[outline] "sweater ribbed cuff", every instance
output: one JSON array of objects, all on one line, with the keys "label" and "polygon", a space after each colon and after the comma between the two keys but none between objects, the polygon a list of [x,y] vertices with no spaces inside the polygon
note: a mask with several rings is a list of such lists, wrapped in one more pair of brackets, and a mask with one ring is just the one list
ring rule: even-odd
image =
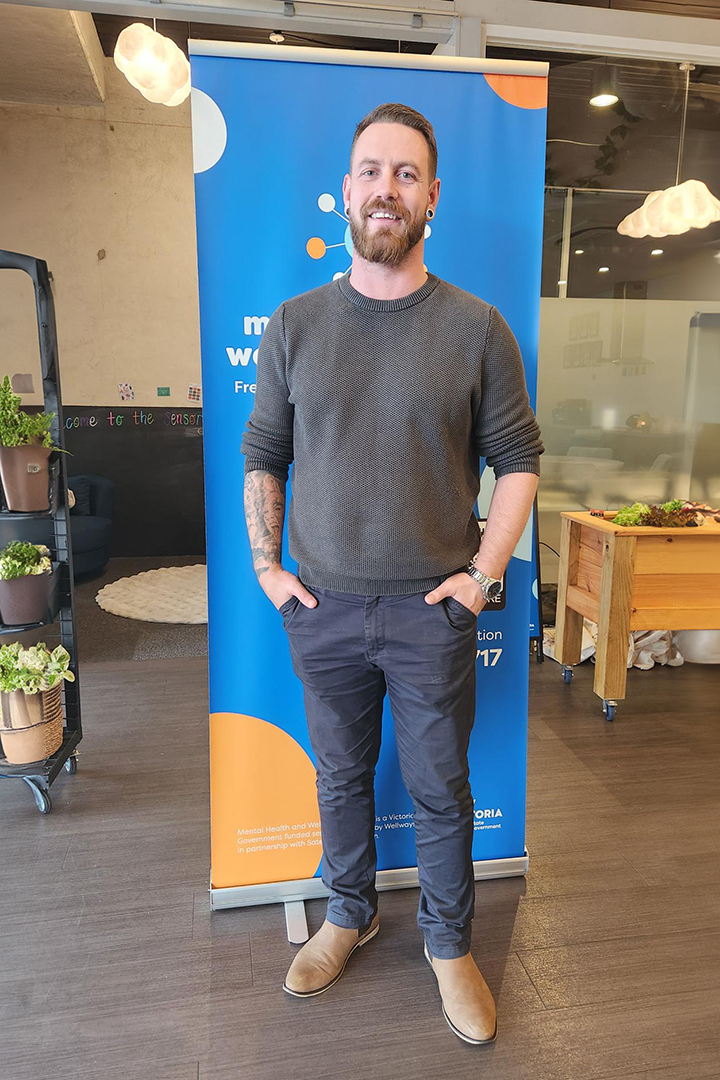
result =
[{"label": "sweater ribbed cuff", "polygon": [[527,459],[510,463],[502,466],[498,466],[494,468],[495,476],[497,480],[502,476],[511,473],[531,473],[540,476],[540,469],[539,456],[535,456]]},{"label": "sweater ribbed cuff", "polygon": [[271,474],[278,478],[281,482],[286,483],[288,478],[288,467],[280,466],[273,462],[254,457],[255,458],[246,458],[244,470],[245,475],[253,471],[263,471]]}]

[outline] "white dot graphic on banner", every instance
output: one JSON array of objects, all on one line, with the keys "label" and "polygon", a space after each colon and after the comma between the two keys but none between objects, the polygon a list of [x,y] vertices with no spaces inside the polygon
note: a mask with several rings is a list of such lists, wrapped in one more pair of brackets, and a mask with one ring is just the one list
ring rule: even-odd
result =
[{"label": "white dot graphic on banner", "polygon": [[194,173],[201,173],[210,169],[219,161],[223,154],[227,143],[227,126],[221,110],[211,97],[198,89],[192,88],[191,95],[193,152]]},{"label": "white dot graphic on banner", "polygon": [[318,202],[318,206],[320,210],[326,213],[330,213],[335,209],[336,201],[334,197],[331,194],[326,193],[319,195]]}]

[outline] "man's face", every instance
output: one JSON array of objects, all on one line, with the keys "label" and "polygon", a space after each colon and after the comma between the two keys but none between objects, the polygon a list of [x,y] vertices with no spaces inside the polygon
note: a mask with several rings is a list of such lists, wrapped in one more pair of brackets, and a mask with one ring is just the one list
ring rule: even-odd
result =
[{"label": "man's face", "polygon": [[366,128],[356,142],[352,158],[350,174],[346,175],[343,186],[344,201],[349,207],[348,215],[353,245],[358,255],[366,261],[398,267],[423,237],[428,206],[435,206],[439,192],[440,180],[431,181],[429,167],[429,149],[425,139],[420,132],[399,123],[375,123]]}]

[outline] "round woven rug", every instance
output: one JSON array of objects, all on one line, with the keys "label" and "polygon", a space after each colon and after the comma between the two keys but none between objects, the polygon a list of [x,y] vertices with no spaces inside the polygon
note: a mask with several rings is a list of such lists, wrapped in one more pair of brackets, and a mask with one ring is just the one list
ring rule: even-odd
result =
[{"label": "round woven rug", "polygon": [[199,624],[207,622],[207,595],[206,566],[201,564],[187,566],[167,567],[143,572],[133,576],[122,578],[103,587],[96,595],[96,601],[103,610],[121,617],[150,622]]}]

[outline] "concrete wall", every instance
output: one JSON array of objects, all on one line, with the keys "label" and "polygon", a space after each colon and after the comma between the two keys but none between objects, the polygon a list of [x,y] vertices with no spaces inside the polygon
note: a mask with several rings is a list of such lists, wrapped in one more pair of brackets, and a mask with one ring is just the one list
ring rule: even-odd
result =
[{"label": "concrete wall", "polygon": [[[200,382],[193,178],[189,100],[174,109],[146,102],[117,70],[111,59],[105,59],[107,101],[96,107],[0,104],[0,247],[44,258],[53,274],[63,398],[70,405],[121,405],[118,383],[132,383],[137,406],[188,406],[188,384]],[[33,372],[36,394],[23,394],[23,404],[42,404],[32,290],[26,275],[4,272],[0,285],[0,375]],[[170,397],[157,397],[157,387],[170,387]]]}]

